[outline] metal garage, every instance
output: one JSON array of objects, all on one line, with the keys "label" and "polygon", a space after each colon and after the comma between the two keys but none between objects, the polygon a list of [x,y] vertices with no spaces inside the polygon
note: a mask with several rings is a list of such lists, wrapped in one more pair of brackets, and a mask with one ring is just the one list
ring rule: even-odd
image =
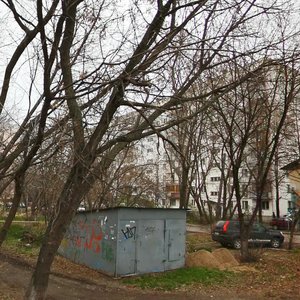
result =
[{"label": "metal garage", "polygon": [[149,273],[154,272],[160,272],[183,267],[185,263],[186,214],[186,210],[173,209],[139,208],[133,208],[119,207],[104,210],[88,212],[79,212],[74,218],[59,249],[59,253],[69,259],[77,263],[83,264],[116,277],[128,275]]}]

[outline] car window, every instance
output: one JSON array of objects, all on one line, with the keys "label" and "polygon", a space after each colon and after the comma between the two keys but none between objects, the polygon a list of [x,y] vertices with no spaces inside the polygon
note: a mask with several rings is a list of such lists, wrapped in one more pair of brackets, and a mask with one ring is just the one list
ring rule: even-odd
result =
[{"label": "car window", "polygon": [[252,230],[258,232],[262,232],[266,231],[266,229],[263,225],[258,223],[254,223],[252,227]]},{"label": "car window", "polygon": [[226,221],[218,221],[215,227],[217,229],[221,229],[223,226],[225,222]]}]

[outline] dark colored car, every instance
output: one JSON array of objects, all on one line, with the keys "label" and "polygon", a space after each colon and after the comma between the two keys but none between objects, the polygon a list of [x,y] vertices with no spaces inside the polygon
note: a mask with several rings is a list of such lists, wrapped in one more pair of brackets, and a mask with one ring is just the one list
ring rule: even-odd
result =
[{"label": "dark colored car", "polygon": [[280,218],[273,218],[270,223],[270,225],[273,229],[290,230],[290,229],[292,225],[292,219],[287,217],[284,217]]},{"label": "dark colored car", "polygon": [[[236,249],[241,249],[240,229],[240,225],[239,221],[231,220],[225,221],[218,221],[212,233],[212,240],[219,242],[223,246],[231,246]],[[268,245],[274,248],[280,248],[284,240],[283,234],[278,230],[268,229],[260,223],[254,223],[251,229],[249,239],[248,241],[250,245]]]}]

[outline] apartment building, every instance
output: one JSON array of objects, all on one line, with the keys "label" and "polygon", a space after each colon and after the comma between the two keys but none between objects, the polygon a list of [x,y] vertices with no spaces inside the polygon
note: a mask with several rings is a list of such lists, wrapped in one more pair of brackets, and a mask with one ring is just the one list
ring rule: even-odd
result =
[{"label": "apartment building", "polygon": [[[283,91],[289,89],[289,81],[281,76],[282,71],[279,67],[271,70],[271,75],[264,73],[251,82],[230,94],[219,102],[219,106],[214,106],[197,117],[199,122],[183,130],[171,129],[163,133],[165,140],[156,135],[149,136],[132,145],[135,156],[134,165],[143,169],[143,176],[148,178],[153,184],[152,193],[148,193],[148,198],[158,206],[176,208],[180,206],[180,188],[182,184],[188,185],[188,207],[194,209],[202,208],[214,212],[218,209],[236,212],[236,198],[232,164],[233,160],[241,160],[238,170],[238,180],[241,198],[241,205],[243,212],[251,214],[254,209],[259,198],[261,205],[261,213],[263,217],[270,217],[274,214],[285,215],[291,208],[289,182],[282,167],[299,154],[297,152],[298,147],[295,137],[299,123],[297,116],[299,102],[298,98],[293,101],[293,109],[290,109],[286,118],[286,126],[282,128],[280,138],[264,181],[263,187],[259,186],[261,181],[260,176],[263,171],[272,150],[272,143],[276,136],[276,131],[281,119],[288,96]],[[247,140],[247,145],[240,157],[234,156],[239,150],[238,145],[243,138],[243,131],[250,120],[253,133]],[[189,182],[182,182],[182,158],[188,161],[189,168],[188,172]],[[229,129],[225,118],[233,120],[234,126]],[[168,122],[172,115],[170,117],[157,122]],[[189,105],[188,109],[195,109],[194,105]],[[190,152],[184,150],[192,145]],[[223,112],[223,120],[220,115],[219,110]],[[140,189],[136,181],[136,190]],[[243,109],[248,113],[243,115]],[[265,156],[265,162],[260,158]],[[172,147],[167,140],[171,140]],[[182,157],[177,153],[181,151]]]}]

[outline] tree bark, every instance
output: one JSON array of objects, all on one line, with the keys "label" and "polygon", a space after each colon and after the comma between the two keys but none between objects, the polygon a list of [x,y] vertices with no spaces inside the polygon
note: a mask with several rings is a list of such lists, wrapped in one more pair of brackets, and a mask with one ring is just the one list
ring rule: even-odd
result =
[{"label": "tree bark", "polygon": [[76,209],[79,205],[83,195],[87,193],[89,186],[84,180],[86,169],[81,163],[74,166],[63,191],[62,192],[59,201],[57,214],[53,216],[48,225],[44,240],[41,248],[36,266],[30,283],[25,295],[25,299],[35,300],[36,299],[40,300],[45,299],[50,273],[50,269],[57,251],[67,229],[67,228],[76,212]]},{"label": "tree bark", "polygon": [[189,170],[184,161],[183,160],[182,164],[180,184],[180,190],[179,188],[180,198],[180,208],[182,209],[186,209],[188,206],[188,184],[189,180],[188,176]]},{"label": "tree bark", "polygon": [[294,219],[292,223],[292,228],[291,226],[289,241],[288,248],[290,251],[293,247],[293,242],[294,234],[296,227],[296,226],[300,219],[300,208],[297,213],[294,217]]},{"label": "tree bark", "polygon": [[244,262],[248,262],[250,257],[249,254],[249,244],[248,240],[249,236],[249,229],[248,224],[241,224],[241,236],[240,234],[241,242],[241,261]]}]

